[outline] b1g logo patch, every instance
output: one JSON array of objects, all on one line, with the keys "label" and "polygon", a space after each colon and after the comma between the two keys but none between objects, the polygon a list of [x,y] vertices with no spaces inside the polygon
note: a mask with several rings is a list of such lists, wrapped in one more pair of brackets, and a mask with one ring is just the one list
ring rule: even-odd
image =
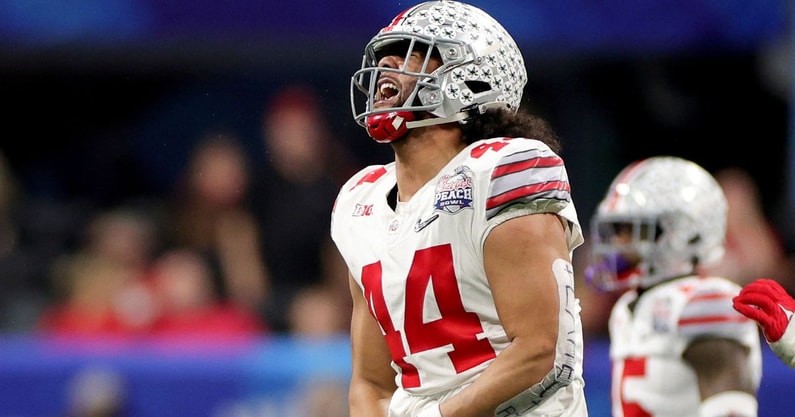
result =
[{"label": "b1g logo patch", "polygon": [[467,208],[472,208],[473,194],[473,175],[470,169],[466,166],[456,167],[452,175],[444,175],[436,185],[434,202],[435,210],[442,211],[453,214]]}]

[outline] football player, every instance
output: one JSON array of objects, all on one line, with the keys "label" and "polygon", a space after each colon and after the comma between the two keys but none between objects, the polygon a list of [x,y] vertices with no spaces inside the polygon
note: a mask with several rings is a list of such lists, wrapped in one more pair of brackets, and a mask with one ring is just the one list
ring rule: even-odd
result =
[{"label": "football player", "polygon": [[762,367],[759,333],[755,324],[732,308],[732,298],[740,292],[740,286],[725,278],[699,275],[699,268],[718,260],[722,256],[725,238],[727,203],[719,185],[709,173],[693,162],[672,156],[657,156],[632,163],[621,171],[613,181],[592,219],[592,262],[586,271],[586,278],[600,290],[624,291],[613,307],[609,318],[610,356],[613,362],[612,381],[612,416],[617,417],[662,417],[687,416],[710,417],[753,417],[757,415],[756,393],[760,382]]},{"label": "football player", "polygon": [[394,162],[370,166],[355,174],[340,190],[333,210],[331,233],[350,270],[350,284],[354,308],[351,325],[352,374],[348,393],[351,417],[587,416],[582,374],[583,345],[579,302],[574,296],[571,254],[583,241],[564,162],[557,153],[558,141],[546,122],[519,110],[527,75],[522,54],[509,33],[485,11],[458,1],[429,1],[402,11],[365,46],[362,68],[353,75],[351,96],[354,118],[375,141],[392,146]]},{"label": "football player", "polygon": [[795,368],[795,332],[792,318],[795,311],[795,301],[778,282],[770,279],[757,279],[744,287],[732,301],[735,309],[746,316],[756,321],[762,330],[766,340],[773,351],[784,363],[791,367]]}]

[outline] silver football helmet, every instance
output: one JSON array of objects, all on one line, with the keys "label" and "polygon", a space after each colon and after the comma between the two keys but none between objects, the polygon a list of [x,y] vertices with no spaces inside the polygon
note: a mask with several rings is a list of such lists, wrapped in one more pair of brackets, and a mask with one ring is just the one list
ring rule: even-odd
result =
[{"label": "silver football helmet", "polygon": [[[518,109],[527,79],[527,73],[522,55],[514,40],[498,22],[479,8],[456,1],[441,0],[422,3],[406,10],[395,17],[389,25],[381,29],[365,47],[361,69],[353,75],[351,85],[351,104],[355,122],[366,128],[371,137],[380,142],[390,142],[403,136],[411,128],[455,121],[463,123],[477,111],[482,112],[491,107],[505,107],[514,111]],[[407,74],[419,78],[416,86],[399,107],[375,109],[374,105],[379,79],[385,75]],[[400,54],[406,53],[406,63],[412,52],[421,51],[425,57],[425,64],[419,72],[410,72],[405,68],[391,68],[379,67],[379,61],[387,48],[400,45]],[[425,69],[432,54],[441,58],[442,66],[430,73]],[[413,114],[419,111],[425,111],[437,117],[419,122]]]},{"label": "silver football helmet", "polygon": [[586,279],[599,289],[611,291],[633,288],[646,288],[664,280],[693,273],[698,265],[707,265],[719,260],[723,256],[726,228],[727,202],[719,184],[706,170],[691,161],[671,156],[658,156],[635,162],[623,169],[613,181],[605,197],[599,204],[591,225],[591,263],[586,271]]}]

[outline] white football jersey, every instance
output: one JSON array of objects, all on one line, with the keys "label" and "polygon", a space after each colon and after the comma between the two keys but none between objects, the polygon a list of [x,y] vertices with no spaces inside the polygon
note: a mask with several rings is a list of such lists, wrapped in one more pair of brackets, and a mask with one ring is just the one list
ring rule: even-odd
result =
[{"label": "white football jersey", "polygon": [[[489,232],[497,225],[513,217],[544,212],[556,213],[566,220],[568,245],[571,251],[583,241],[563,161],[542,142],[523,138],[481,140],[465,148],[408,201],[401,203],[393,211],[386,199],[396,184],[395,163],[367,167],[352,177],[340,190],[332,216],[331,234],[378,322],[390,348],[399,386],[414,395],[431,395],[444,392],[472,381],[509,343],[498,316],[483,266],[483,246]],[[579,339],[574,379],[582,379],[582,343]],[[579,329],[579,313],[575,321]]]},{"label": "white football jersey", "polygon": [[[649,289],[638,299],[636,291],[629,291],[621,296],[614,306],[609,321],[610,343],[610,356],[613,362],[611,398],[614,417],[678,417],[696,414],[701,402],[695,372],[682,357],[689,344],[698,338],[715,337],[732,339],[749,349],[749,360],[745,365],[758,388],[762,373],[762,362],[759,333],[756,324],[733,309],[731,299],[741,291],[737,284],[723,278],[690,276],[657,285]],[[629,307],[634,303],[634,312]]]}]

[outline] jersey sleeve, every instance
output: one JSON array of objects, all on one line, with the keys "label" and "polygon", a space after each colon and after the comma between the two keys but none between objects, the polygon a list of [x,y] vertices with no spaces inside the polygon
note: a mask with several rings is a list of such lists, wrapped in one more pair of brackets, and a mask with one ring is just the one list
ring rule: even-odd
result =
[{"label": "jersey sleeve", "polygon": [[734,340],[745,346],[753,342],[751,335],[756,335],[757,330],[753,323],[735,310],[732,305],[732,299],[739,291],[739,286],[723,279],[707,278],[704,283],[688,293],[677,322],[679,334],[691,343],[695,338],[712,337],[724,338]]},{"label": "jersey sleeve", "polygon": [[502,151],[490,175],[485,209],[486,219],[494,226],[515,217],[523,215],[542,213],[555,213],[566,220],[568,244],[572,250],[583,243],[582,233],[571,195],[571,189],[565,164],[562,158],[540,141],[525,139],[513,139],[510,146]]}]

